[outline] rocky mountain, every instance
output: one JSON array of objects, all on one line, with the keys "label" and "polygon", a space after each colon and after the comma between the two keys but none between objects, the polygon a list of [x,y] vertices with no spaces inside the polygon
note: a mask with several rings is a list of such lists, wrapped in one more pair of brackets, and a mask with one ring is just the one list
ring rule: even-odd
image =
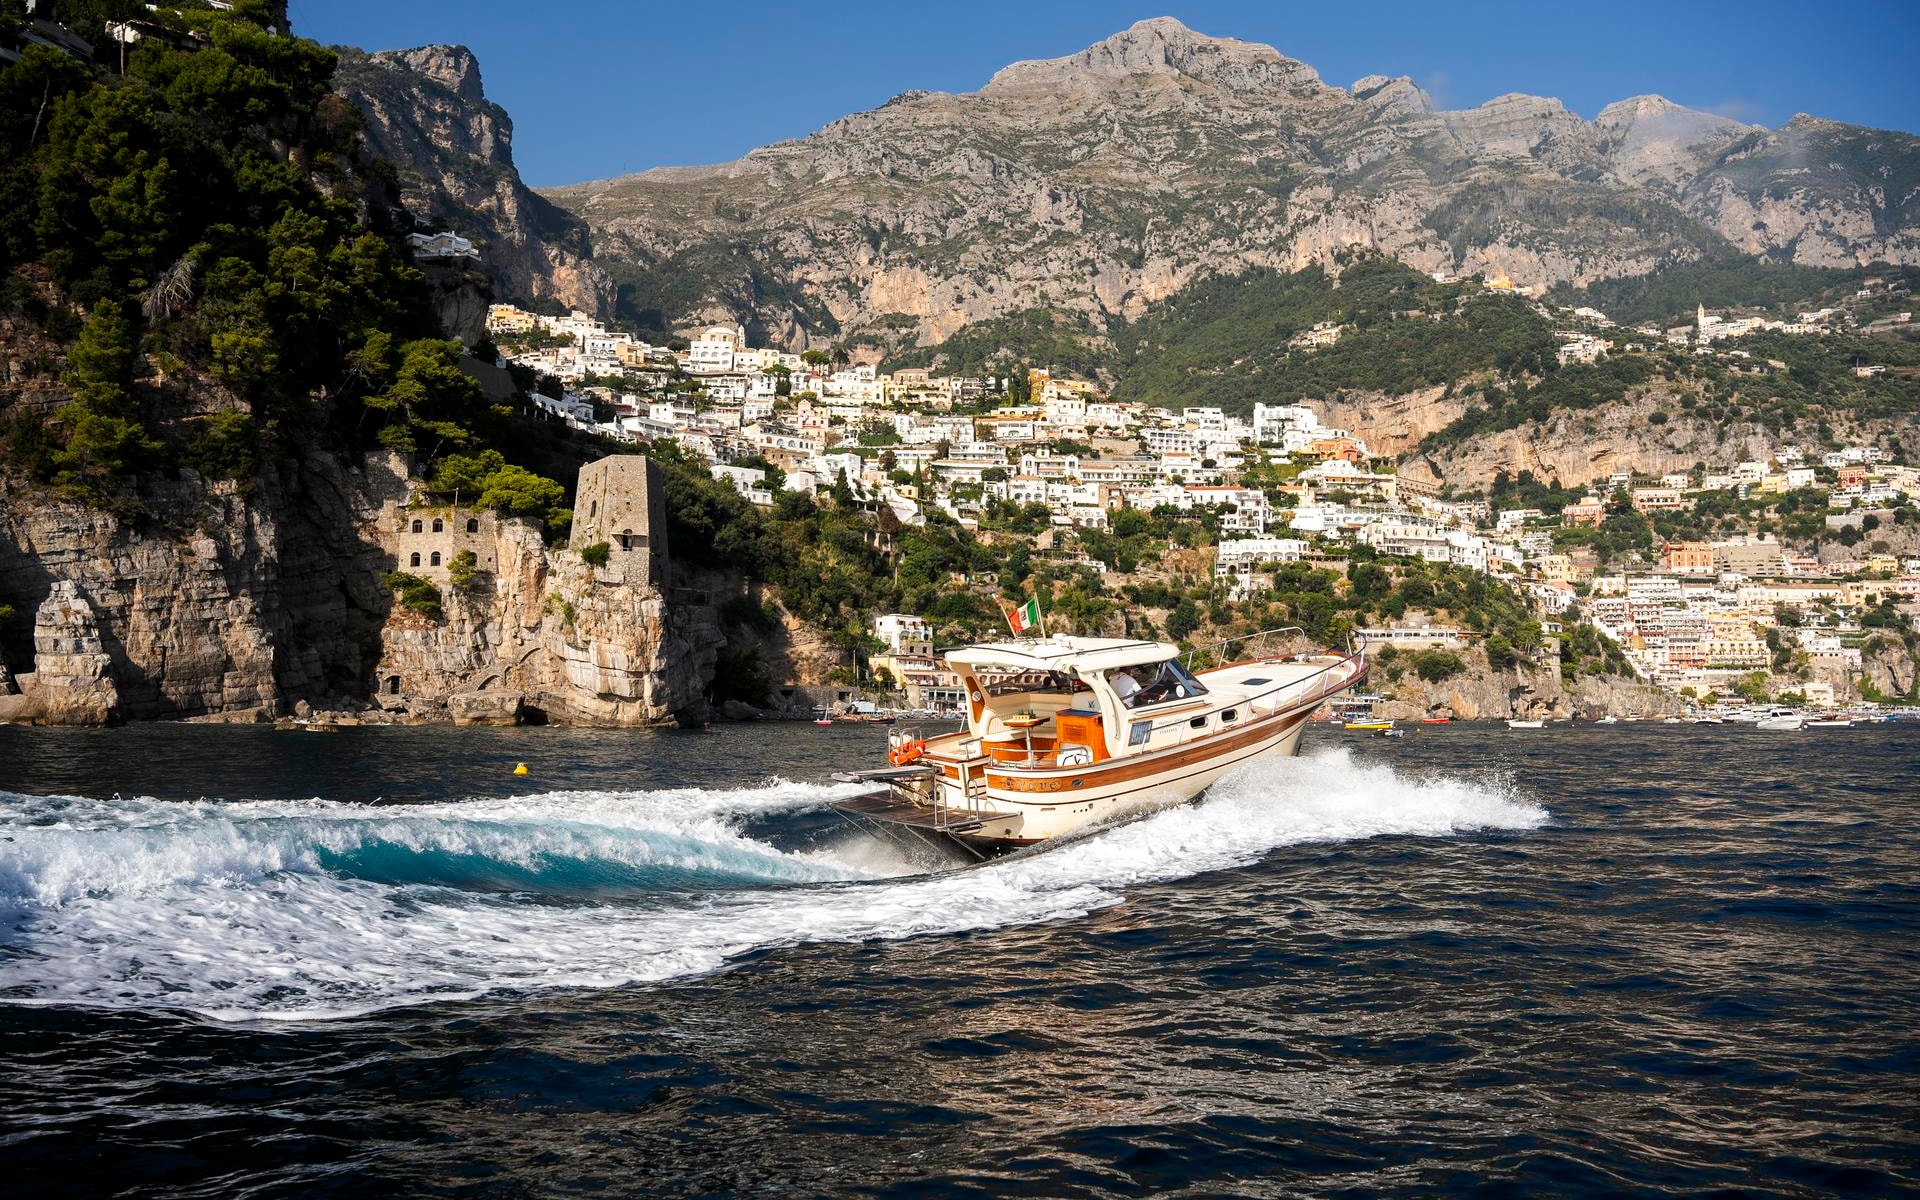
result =
[{"label": "rocky mountain", "polygon": [[340,46],[334,87],[364,113],[368,147],[397,166],[403,204],[419,224],[436,229],[447,228],[474,240],[502,298],[526,302],[550,302],[604,316],[610,312],[615,291],[591,259],[584,225],[526,187],[512,161],[513,124],[505,110],[485,97],[478,61],[464,46],[435,45],[414,49],[371,53]]},{"label": "rocky mountain", "polygon": [[626,315],[672,327],[712,319],[745,320],[753,333],[786,344],[840,340],[930,346],[979,321],[1044,305],[1099,324],[1131,319],[1199,277],[1256,268],[1333,267],[1353,247],[1379,250],[1423,271],[1484,272],[1544,285],[1650,273],[1672,263],[1735,253],[1818,267],[1920,260],[1920,138],[1800,116],[1774,131],[1646,96],[1615,103],[1587,122],[1553,99],[1509,94],[1467,111],[1440,111],[1410,79],[1370,76],[1342,89],[1268,46],[1198,34],[1169,17],[1144,21],[1070,57],[1009,65],[973,94],[908,93],[799,140],[768,146],[722,166],[662,169],[543,193],[589,227],[595,261],[617,281]]}]

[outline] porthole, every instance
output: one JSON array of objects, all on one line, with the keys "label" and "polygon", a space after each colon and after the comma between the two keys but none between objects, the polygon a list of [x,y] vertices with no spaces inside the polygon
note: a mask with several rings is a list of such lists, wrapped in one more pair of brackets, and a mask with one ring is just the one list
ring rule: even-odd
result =
[{"label": "porthole", "polygon": [[1198,729],[1204,729],[1207,724],[1207,719],[1204,715],[1192,719],[1189,723],[1191,728]]},{"label": "porthole", "polygon": [[1221,715],[1221,719],[1223,723],[1235,721],[1238,715],[1237,709],[1229,709],[1223,711]]}]

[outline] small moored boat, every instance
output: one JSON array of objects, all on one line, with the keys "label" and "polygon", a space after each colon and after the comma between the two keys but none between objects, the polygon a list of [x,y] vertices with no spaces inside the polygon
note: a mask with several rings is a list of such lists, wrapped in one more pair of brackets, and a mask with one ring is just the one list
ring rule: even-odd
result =
[{"label": "small moored boat", "polygon": [[[1181,662],[1178,646],[1156,641],[1055,636],[967,646],[944,654],[967,699],[967,725],[959,732],[923,737],[916,727],[895,727],[889,738],[889,768],[835,774],[838,780],[883,783],[883,790],[833,804],[843,816],[889,831],[959,845],[980,856],[1046,841],[1102,821],[1192,800],[1229,769],[1261,757],[1295,754],[1309,715],[1330,697],[1360,683],[1368,669],[1362,652],[1260,655],[1195,672]],[[1225,659],[1227,646],[1298,630],[1276,630],[1221,645],[1218,656]]]},{"label": "small moored boat", "polygon": [[1527,720],[1515,718],[1509,718],[1506,723],[1509,729],[1543,729],[1546,721],[1538,719]]}]

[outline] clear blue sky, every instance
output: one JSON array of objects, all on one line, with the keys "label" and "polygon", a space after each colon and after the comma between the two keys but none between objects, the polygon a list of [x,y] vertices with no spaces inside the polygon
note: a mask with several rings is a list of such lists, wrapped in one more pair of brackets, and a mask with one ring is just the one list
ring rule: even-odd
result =
[{"label": "clear blue sky", "polygon": [[860,0],[814,5],[750,0],[705,4],[571,0],[538,4],[514,0],[291,0],[295,31],[323,41],[380,50],[449,41],[469,45],[480,58],[488,94],[516,120],[516,160],[529,183],[544,186],[608,177],[654,166],[726,161],[767,142],[806,135],[843,114],[873,107],[908,89],[970,92],[1008,61],[1068,55],[1144,17],[1170,14],[1202,33],[1266,43],[1315,67],[1327,82],[1343,86],[1366,74],[1411,75],[1444,106],[1463,107],[1512,91],[1555,96],[1589,119],[1609,101],[1652,91],[1689,105],[1775,126],[1801,111],[1871,126],[1920,131],[1920,0],[1616,0],[1610,3],[1519,2],[1224,0],[1096,3],[1083,0],[948,0],[942,3]]}]

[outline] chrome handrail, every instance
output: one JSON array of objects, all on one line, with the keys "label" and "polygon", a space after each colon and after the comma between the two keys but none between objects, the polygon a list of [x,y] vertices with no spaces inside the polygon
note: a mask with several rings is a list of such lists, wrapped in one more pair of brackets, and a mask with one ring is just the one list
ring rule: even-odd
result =
[{"label": "chrome handrail", "polygon": [[[1228,707],[1236,707],[1243,704],[1250,706],[1259,700],[1291,690],[1313,680],[1317,679],[1338,668],[1356,661],[1364,662],[1364,651],[1357,649],[1352,652],[1341,656],[1317,671],[1259,693],[1235,699],[1231,704],[1225,704],[1202,715],[1209,716]],[[1353,685],[1355,678],[1351,677],[1337,688],[1322,687],[1310,697],[1316,701]],[[1193,718],[1189,716],[1182,716],[1172,720],[1150,726],[1155,731],[1189,723]]]},{"label": "chrome handrail", "polygon": [[1305,630],[1297,626],[1289,626],[1270,629],[1217,640],[1190,648],[1183,657],[1183,665],[1191,669],[1195,655],[1205,651],[1216,654],[1220,663],[1225,663],[1224,651],[1228,646],[1257,638],[1263,639],[1276,634],[1298,634],[1305,637]]}]

